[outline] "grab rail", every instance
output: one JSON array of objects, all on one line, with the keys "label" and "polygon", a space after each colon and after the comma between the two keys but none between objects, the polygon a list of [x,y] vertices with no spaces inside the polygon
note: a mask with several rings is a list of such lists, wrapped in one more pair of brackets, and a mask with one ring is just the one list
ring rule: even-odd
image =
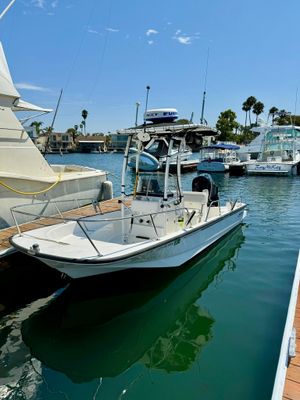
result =
[{"label": "grab rail", "polygon": [[[105,224],[111,222],[124,221],[132,219],[131,226],[135,218],[142,219],[146,217],[150,220],[157,239],[159,239],[159,233],[155,224],[154,217],[171,213],[179,214],[186,211],[188,221],[185,225],[186,229],[190,223],[198,210],[199,216],[203,217],[203,206],[200,208],[190,208],[182,207],[174,209],[165,210],[149,213],[144,213],[133,215],[132,212],[122,217],[120,216],[106,218],[99,207],[100,213],[97,213],[95,208],[95,215],[99,217],[94,219],[94,216],[84,216],[70,217],[66,216],[60,211],[57,203],[69,202],[69,200],[64,201],[53,202],[49,201],[46,205],[44,202],[34,203],[34,206],[41,205],[43,207],[40,213],[33,213],[22,210],[21,208],[29,208],[33,204],[25,204],[21,206],[19,205],[11,208],[11,212],[16,226],[20,235],[22,234],[17,218],[17,215],[22,215],[26,217],[31,217],[34,223],[44,226],[49,226],[57,224],[59,222],[75,222],[96,252],[99,257],[103,256],[95,243],[95,239],[91,238],[91,234],[95,229],[89,227],[89,223]],[[60,215],[44,215],[48,210],[46,206],[50,203]],[[206,222],[209,216],[211,208],[214,204],[218,204],[220,213],[220,202],[216,200],[210,204],[204,220]],[[79,201],[82,200],[86,201],[86,199],[72,199],[77,204],[77,208],[80,209]],[[118,203],[119,205],[122,201],[120,199]],[[131,211],[129,207],[127,211]],[[114,209],[114,211],[120,211],[115,209]]]},{"label": "grab rail", "polygon": [[213,204],[217,204],[219,209],[219,215],[221,215],[220,201],[218,200],[213,200],[215,201],[211,201],[211,203],[209,205],[207,213],[205,219],[205,223],[208,219],[208,218],[211,208]]}]

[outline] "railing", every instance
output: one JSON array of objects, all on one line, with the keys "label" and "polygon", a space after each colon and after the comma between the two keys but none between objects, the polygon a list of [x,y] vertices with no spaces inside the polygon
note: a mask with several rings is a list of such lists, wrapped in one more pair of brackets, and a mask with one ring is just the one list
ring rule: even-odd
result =
[{"label": "railing", "polygon": [[[109,211],[106,203],[106,211],[102,210],[101,203],[91,202],[90,209],[94,211],[94,215],[81,215],[75,217],[69,214],[82,210],[79,202],[88,200],[86,199],[74,199],[73,201],[76,206],[72,210],[64,212],[59,208],[59,203],[71,202],[69,200],[53,202],[49,201],[45,207],[45,203],[39,203],[20,205],[11,208],[11,212],[18,231],[19,235],[29,230],[36,229],[40,227],[50,226],[62,223],[74,222],[92,246],[98,256],[103,256],[95,244],[95,239],[92,238],[92,234],[95,230],[99,230],[99,224],[117,223],[120,221],[129,221],[128,234],[131,232],[134,220],[146,219],[151,222],[157,241],[159,239],[159,231],[155,221],[157,216],[173,213],[178,216],[186,214],[186,221],[183,228],[187,229],[198,210],[198,217],[202,219],[204,206],[197,208],[189,208],[181,207],[174,209],[133,215],[130,209],[125,202],[125,206],[129,214],[122,217],[118,216],[114,217],[104,217],[105,213]],[[21,224],[17,221],[19,216],[31,217],[31,224]],[[120,211],[121,200],[111,206],[111,211]],[[32,207],[36,208],[41,205],[41,212],[28,212],[23,210]],[[206,222],[208,218],[212,205],[219,202],[215,201],[210,204],[204,220]],[[97,229],[93,228],[92,224],[97,224]],[[53,239],[46,239],[50,241],[56,241]]]}]

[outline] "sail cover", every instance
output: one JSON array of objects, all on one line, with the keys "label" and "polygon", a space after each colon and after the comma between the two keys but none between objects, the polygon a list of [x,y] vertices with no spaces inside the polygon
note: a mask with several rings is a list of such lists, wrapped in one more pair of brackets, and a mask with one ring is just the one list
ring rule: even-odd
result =
[{"label": "sail cover", "polygon": [[10,73],[4,52],[1,41],[0,44],[0,106],[5,107],[11,107],[17,102],[20,97],[20,95],[14,86]]}]

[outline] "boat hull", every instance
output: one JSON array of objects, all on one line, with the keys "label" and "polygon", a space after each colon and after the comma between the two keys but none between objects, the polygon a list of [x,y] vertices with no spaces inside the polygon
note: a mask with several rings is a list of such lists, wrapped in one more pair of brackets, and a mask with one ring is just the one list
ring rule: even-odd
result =
[{"label": "boat hull", "polygon": [[[50,190],[37,195],[29,195],[25,193],[31,193],[38,192],[50,187],[54,183],[46,180],[23,179],[15,178],[0,178],[4,183],[12,189],[0,185],[0,207],[1,211],[0,222],[0,230],[15,225],[10,209],[15,206],[32,204],[31,213],[38,213],[34,211],[42,209],[40,203],[45,203],[45,208],[49,202],[60,201],[60,212],[69,210],[75,207],[74,199],[87,199],[80,201],[80,205],[90,204],[92,200],[100,199],[101,193],[102,183],[106,181],[106,173],[100,171],[89,174],[82,174],[72,178],[65,178]],[[21,215],[18,220],[18,223],[23,223],[31,221],[33,217]],[[35,210],[34,203],[38,203],[39,205]]]},{"label": "boat hull", "polygon": [[284,162],[256,162],[254,163],[250,163],[246,165],[247,174],[250,175],[267,175],[282,176],[297,175],[297,173],[298,163]]},{"label": "boat hull", "polygon": [[200,172],[227,172],[229,169],[229,165],[222,162],[210,161],[202,161],[198,164],[197,169]]},{"label": "boat hull", "polygon": [[[172,268],[181,266],[192,258],[200,254],[217,241],[237,226],[241,224],[246,214],[245,209],[245,205],[244,205],[224,215],[198,227],[187,229],[171,239],[167,240],[157,240],[153,246],[139,253],[118,259],[114,261],[102,261],[100,257],[72,260],[61,259],[58,257],[50,257],[39,254],[35,256],[49,266],[75,279],[135,268]],[[26,253],[27,251],[21,247],[21,241],[16,237],[13,241],[13,245],[19,250]]]}]

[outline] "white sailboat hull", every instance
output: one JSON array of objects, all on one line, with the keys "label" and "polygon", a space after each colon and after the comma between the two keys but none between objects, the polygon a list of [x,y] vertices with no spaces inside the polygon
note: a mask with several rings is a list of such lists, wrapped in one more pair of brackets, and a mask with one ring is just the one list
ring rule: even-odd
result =
[{"label": "white sailboat hull", "polygon": [[[245,215],[245,205],[240,205],[232,211],[229,211],[218,217],[194,227],[181,230],[173,234],[157,240],[151,240],[137,244],[128,251],[125,250],[126,244],[123,251],[114,252],[119,256],[111,257],[106,257],[96,256],[81,258],[74,253],[74,258],[62,257],[61,249],[65,246],[65,242],[59,246],[56,242],[55,247],[59,256],[43,254],[43,241],[39,241],[40,247],[40,252],[35,256],[49,266],[73,278],[80,278],[124,270],[134,268],[162,268],[179,267],[192,258],[198,255],[242,222]],[[34,238],[26,235],[13,237],[13,245],[20,251],[31,254],[29,249],[36,242],[37,230]],[[96,239],[94,242],[101,252],[100,243],[98,247]]]}]

